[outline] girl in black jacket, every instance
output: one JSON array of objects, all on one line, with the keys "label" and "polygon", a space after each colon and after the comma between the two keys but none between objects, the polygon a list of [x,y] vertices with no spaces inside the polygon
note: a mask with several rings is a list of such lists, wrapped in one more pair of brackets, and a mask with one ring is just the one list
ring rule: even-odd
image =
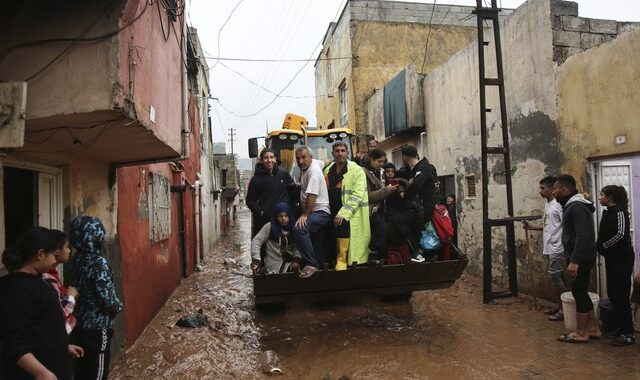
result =
[{"label": "girl in black jacket", "polygon": [[3,252],[2,261],[10,273],[0,279],[0,344],[3,350],[2,361],[7,372],[5,376],[10,379],[53,379],[64,380],[70,378],[69,358],[70,354],[76,357],[83,356],[83,351],[80,347],[69,345],[64,316],[57,293],[41,276],[56,264],[57,242],[51,231],[42,227],[33,227],[24,232],[13,247],[8,248]]},{"label": "girl in black jacket", "polygon": [[630,300],[630,281],[634,265],[634,254],[630,232],[628,205],[628,199],[626,191],[623,186],[609,185],[602,188],[599,200],[601,205],[607,207],[603,212],[599,228],[597,243],[598,252],[605,257],[607,290],[611,304],[613,308],[617,332],[612,344],[618,346],[630,345],[635,342]]},{"label": "girl in black jacket", "polygon": [[275,153],[272,149],[266,148],[261,151],[260,156],[260,162],[256,164],[254,175],[249,184],[246,197],[246,204],[251,211],[253,216],[252,231],[252,239],[271,218],[273,206],[281,202],[285,202],[291,206],[290,192],[294,190],[295,186],[293,180],[288,172],[280,168],[277,164]]}]

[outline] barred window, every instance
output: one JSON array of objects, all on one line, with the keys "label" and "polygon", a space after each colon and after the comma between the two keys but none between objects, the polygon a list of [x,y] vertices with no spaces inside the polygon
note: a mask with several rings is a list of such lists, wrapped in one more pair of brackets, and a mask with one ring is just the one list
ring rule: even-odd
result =
[{"label": "barred window", "polygon": [[477,196],[476,185],[476,180],[475,175],[468,175],[465,177],[466,187],[466,194],[467,198],[474,198]]},{"label": "barred window", "polygon": [[150,173],[149,210],[149,239],[153,242],[157,242],[163,240],[168,239],[171,233],[171,213],[170,190],[170,184],[169,179],[157,173]]}]

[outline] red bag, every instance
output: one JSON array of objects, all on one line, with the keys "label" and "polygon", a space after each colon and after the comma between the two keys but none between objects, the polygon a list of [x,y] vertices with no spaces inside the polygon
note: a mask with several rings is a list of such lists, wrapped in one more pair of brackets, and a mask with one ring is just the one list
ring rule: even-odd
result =
[{"label": "red bag", "polygon": [[389,246],[387,250],[386,264],[392,265],[405,264],[409,261],[410,257],[409,246],[405,243],[400,244],[402,245],[396,246]]},{"label": "red bag", "polygon": [[453,237],[454,231],[453,225],[448,213],[447,207],[443,205],[436,205],[435,209],[433,213],[432,220],[438,236],[443,244],[443,260],[451,260],[451,241]]}]

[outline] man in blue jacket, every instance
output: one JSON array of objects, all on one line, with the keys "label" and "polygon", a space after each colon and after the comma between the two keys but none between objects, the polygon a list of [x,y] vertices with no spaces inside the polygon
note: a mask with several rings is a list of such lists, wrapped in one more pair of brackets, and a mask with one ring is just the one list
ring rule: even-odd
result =
[{"label": "man in blue jacket", "polygon": [[601,333],[596,320],[592,302],[588,294],[588,290],[591,271],[594,266],[597,254],[594,224],[592,215],[596,207],[582,195],[578,193],[575,180],[571,175],[564,174],[557,177],[554,187],[554,194],[558,202],[563,206],[562,225],[562,243],[566,259],[568,263],[567,272],[571,281],[572,293],[575,300],[577,313],[576,318],[577,326],[576,331],[560,336],[557,340],[567,343],[583,343],[588,342],[590,337],[600,337]]}]

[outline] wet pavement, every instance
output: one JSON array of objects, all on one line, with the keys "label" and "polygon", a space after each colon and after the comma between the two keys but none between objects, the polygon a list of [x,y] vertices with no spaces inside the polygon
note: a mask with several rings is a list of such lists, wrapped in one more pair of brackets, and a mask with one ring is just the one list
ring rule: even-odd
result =
[{"label": "wet pavement", "polygon": [[[562,322],[549,322],[539,308],[543,304],[528,297],[505,299],[483,306],[480,282],[466,275],[450,289],[416,292],[410,300],[390,303],[372,297],[292,306],[266,313],[258,313],[254,310],[248,250],[251,219],[247,211],[240,211],[238,220],[227,237],[223,237],[208,258],[204,270],[185,280],[138,340],[116,364],[110,375],[115,379],[225,379],[229,378],[250,379],[269,378],[261,372],[260,354],[268,349],[277,352],[285,379],[429,379],[456,378],[491,379],[501,378],[538,379],[590,378],[597,379],[640,379],[640,344],[627,347],[611,347],[606,339],[593,340],[587,344],[563,344],[554,339],[565,332]],[[195,329],[176,327],[175,323],[184,315],[194,315],[200,312],[208,317],[210,326]]]}]

